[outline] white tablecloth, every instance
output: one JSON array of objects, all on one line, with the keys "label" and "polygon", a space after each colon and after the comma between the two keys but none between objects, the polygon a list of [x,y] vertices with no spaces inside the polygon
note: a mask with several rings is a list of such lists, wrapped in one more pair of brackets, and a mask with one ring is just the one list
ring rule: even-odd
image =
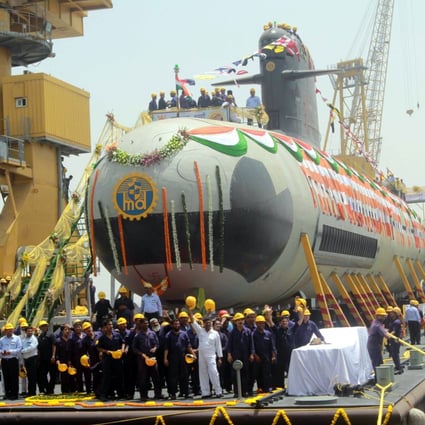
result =
[{"label": "white tablecloth", "polygon": [[328,344],[314,345],[308,345],[293,350],[288,375],[288,393],[295,396],[304,395],[334,395],[334,385],[338,383],[355,385],[367,383],[373,368],[367,350],[367,339],[368,335],[366,327],[351,327],[349,328],[328,328],[320,330]]}]

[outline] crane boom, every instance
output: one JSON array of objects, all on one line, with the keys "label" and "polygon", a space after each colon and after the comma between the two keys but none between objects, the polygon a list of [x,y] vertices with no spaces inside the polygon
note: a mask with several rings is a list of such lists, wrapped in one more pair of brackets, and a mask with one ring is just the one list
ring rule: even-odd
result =
[{"label": "crane boom", "polygon": [[[376,163],[378,163],[382,144],[381,129],[388,60],[391,34],[394,0],[379,0],[377,8],[374,25],[372,33],[366,66],[366,79],[367,83],[366,90],[367,133],[364,138],[366,150]],[[353,134],[358,134],[355,130]],[[359,124],[358,129],[362,128]],[[355,124],[354,129],[357,129]]]},{"label": "crane boom", "polygon": [[[334,104],[339,104],[340,119],[346,129],[351,131],[340,131],[341,156],[353,166],[359,165],[366,172],[364,165],[359,163],[365,153],[371,163],[378,165],[382,142],[381,130],[386,79],[394,4],[394,0],[379,0],[377,4],[366,64],[361,58],[345,61],[337,64],[337,68],[342,71],[335,76],[331,76],[335,92],[333,99]],[[330,118],[325,138],[324,148],[326,149],[331,125]],[[359,151],[358,139],[364,143],[361,154]]]}]

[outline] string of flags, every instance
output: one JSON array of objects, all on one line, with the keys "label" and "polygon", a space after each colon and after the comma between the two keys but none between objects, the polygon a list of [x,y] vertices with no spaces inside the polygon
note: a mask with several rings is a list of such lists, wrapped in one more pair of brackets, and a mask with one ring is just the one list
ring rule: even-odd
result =
[{"label": "string of flags", "polygon": [[[262,60],[267,58],[267,51],[275,53],[281,53],[286,52],[288,55],[297,57],[298,61],[300,60],[300,49],[297,42],[293,38],[284,35],[275,40],[258,50],[257,50],[250,54],[244,56],[240,59],[231,62],[230,64],[219,66],[210,71],[200,74],[195,75],[192,79],[181,79],[176,76],[176,88],[182,89],[186,96],[186,89],[189,97],[191,95],[186,85],[195,85],[195,80],[210,80],[225,75],[232,76],[234,79],[235,85],[239,87],[239,85],[236,78],[249,73],[244,67],[246,67],[250,61],[254,61],[257,57]],[[302,44],[301,39],[300,42]]]},{"label": "string of flags", "polygon": [[371,157],[370,153],[366,151],[364,145],[364,141],[360,140],[350,129],[348,125],[344,122],[339,109],[334,106],[331,101],[322,95],[322,93],[319,88],[316,88],[316,94],[319,94],[324,103],[329,107],[330,111],[330,125],[333,133],[335,130],[334,124],[337,119],[343,130],[346,136],[354,142],[357,152],[365,158],[371,165],[381,180],[385,179],[383,172],[378,169],[378,165],[376,161]]}]

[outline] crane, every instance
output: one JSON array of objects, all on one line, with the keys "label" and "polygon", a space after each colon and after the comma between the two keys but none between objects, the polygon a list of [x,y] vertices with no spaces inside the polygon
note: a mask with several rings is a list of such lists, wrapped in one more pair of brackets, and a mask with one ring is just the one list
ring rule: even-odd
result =
[{"label": "crane", "polygon": [[[379,0],[377,3],[374,21],[367,59],[365,64],[362,57],[337,63],[338,73],[330,76],[334,89],[332,105],[337,105],[339,119],[343,127],[340,132],[340,147],[341,151],[339,157],[359,171],[374,179],[375,170],[379,161],[382,143],[381,130],[384,98],[394,4],[394,0]],[[332,119],[330,117],[325,137],[324,148],[326,150],[332,125]]]}]

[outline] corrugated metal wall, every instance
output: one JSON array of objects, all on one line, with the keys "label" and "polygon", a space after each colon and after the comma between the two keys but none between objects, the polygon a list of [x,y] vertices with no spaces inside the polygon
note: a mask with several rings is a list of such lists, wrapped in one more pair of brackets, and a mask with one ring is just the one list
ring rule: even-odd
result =
[{"label": "corrugated metal wall", "polygon": [[[10,136],[22,138],[28,133],[32,139],[44,140],[72,147],[81,152],[90,152],[90,128],[89,93],[46,74],[39,73],[7,77],[3,82],[3,103],[5,123],[9,123]],[[16,103],[22,102],[19,107]]]}]

